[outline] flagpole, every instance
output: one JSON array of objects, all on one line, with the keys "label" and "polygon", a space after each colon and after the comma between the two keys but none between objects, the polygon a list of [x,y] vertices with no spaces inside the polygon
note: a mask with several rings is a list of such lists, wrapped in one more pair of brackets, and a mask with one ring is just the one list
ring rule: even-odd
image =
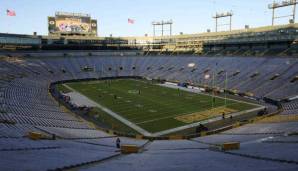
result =
[{"label": "flagpole", "polygon": [[215,78],[214,72],[213,70],[212,77],[212,108],[214,108],[214,95],[215,97],[214,92]]},{"label": "flagpole", "polygon": [[[8,28],[7,32],[8,34],[11,29],[9,28],[11,27],[10,20],[8,18],[8,25],[7,29]],[[9,17],[8,12],[8,8],[6,11],[6,17]]]},{"label": "flagpole", "polygon": [[227,91],[228,77],[228,72],[226,71],[225,85],[225,106],[227,106]]},{"label": "flagpole", "polygon": [[212,101],[212,108],[216,107],[215,106],[215,92],[216,78],[215,74],[216,74],[218,64],[216,61],[216,66],[214,70],[213,71],[213,85],[212,90],[213,94]]}]

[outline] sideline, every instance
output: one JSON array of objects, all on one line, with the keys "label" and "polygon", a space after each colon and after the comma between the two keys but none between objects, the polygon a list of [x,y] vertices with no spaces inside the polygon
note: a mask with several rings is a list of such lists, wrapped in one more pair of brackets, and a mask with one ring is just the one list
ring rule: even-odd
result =
[{"label": "sideline", "polygon": [[[92,102],[99,108],[108,114],[117,119],[126,125],[137,131],[145,136],[152,137],[156,137],[161,136],[175,132],[190,128],[199,126],[200,124],[204,124],[220,120],[223,118],[220,116],[197,122],[190,124],[185,125],[183,126],[170,129],[154,133],[151,133],[143,129],[137,125],[129,121],[118,114],[107,108],[96,102],[85,96],[86,98]],[[265,106],[260,105],[242,101],[231,99],[228,100],[239,102],[241,103],[245,103],[259,107],[255,108],[238,112],[227,115],[227,117],[232,116],[236,116],[255,111],[261,110],[265,108]],[[205,95],[207,95],[200,92],[196,91],[192,89],[183,88],[179,87],[182,90],[190,92]],[[156,84],[158,85],[170,88],[179,88],[177,87],[179,86],[175,86],[160,84]],[[71,87],[65,84],[62,85],[68,88],[74,92],[80,93]],[[223,99],[223,97],[215,96],[219,98]],[[83,96],[85,95],[80,94]]]},{"label": "sideline", "polygon": [[[178,127],[171,129],[166,130],[152,134],[152,136],[160,136],[168,134],[179,131],[186,129],[195,127],[200,125],[201,124],[206,124],[208,123],[217,121],[222,120],[222,116],[218,116],[218,117],[213,118],[201,121],[191,124],[186,125],[184,126]],[[264,109],[265,108],[263,105],[262,107],[254,108],[255,109],[246,110],[239,112],[234,113],[227,115],[226,116],[226,117],[233,116],[233,117],[238,116],[243,114],[252,112]]]},{"label": "sideline", "polygon": [[[181,87],[173,85],[161,84],[156,84],[163,87],[171,88],[176,89],[180,88],[178,89],[189,92],[203,95],[208,96],[213,96],[211,95],[206,93],[202,93],[201,91],[195,89],[191,89],[183,87]],[[240,103],[244,103],[252,105],[261,107],[263,105],[248,102],[234,99],[228,98],[227,99],[227,100],[234,101]],[[226,99],[225,98],[220,96],[214,95],[214,97],[222,99]]]},{"label": "sideline", "polygon": [[[152,134],[145,130],[133,123],[124,118],[118,114],[107,108],[96,102],[89,98],[85,96],[90,102],[94,103],[96,107],[100,108],[103,111],[120,121],[126,125],[137,131],[142,134],[146,136],[152,136]],[[81,94],[83,96],[82,94],[71,87],[65,84],[62,85],[68,88],[74,92]]]}]

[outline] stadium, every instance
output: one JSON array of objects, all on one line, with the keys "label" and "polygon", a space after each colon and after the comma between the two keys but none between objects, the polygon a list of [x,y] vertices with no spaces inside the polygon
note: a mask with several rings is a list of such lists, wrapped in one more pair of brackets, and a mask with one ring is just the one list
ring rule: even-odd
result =
[{"label": "stadium", "polygon": [[[272,12],[272,25],[251,28],[247,25],[242,29],[232,29],[233,12],[217,13],[212,17],[215,21],[215,30],[200,33],[186,34],[172,34],[174,20],[152,21],[153,34],[141,36],[100,36],[100,22],[90,14],[66,12],[57,12],[50,16],[44,16],[47,26],[48,35],[31,34],[0,33],[0,170],[107,170],[112,171],[151,170],[298,170],[298,25],[295,21],[297,0],[270,3],[268,7]],[[279,16],[277,11],[281,8],[290,8],[291,15]],[[220,30],[220,20],[228,20],[228,30]],[[289,22],[275,25],[276,20],[283,17],[289,17]],[[7,10],[7,16],[16,16],[16,11]],[[134,19],[128,19],[128,24],[134,24]]]}]

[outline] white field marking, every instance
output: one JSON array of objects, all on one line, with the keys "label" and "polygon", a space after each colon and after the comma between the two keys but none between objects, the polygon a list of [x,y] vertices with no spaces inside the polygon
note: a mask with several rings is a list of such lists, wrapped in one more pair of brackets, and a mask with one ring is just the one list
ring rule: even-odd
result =
[{"label": "white field marking", "polygon": [[[219,121],[217,120],[222,120],[222,116],[218,116],[218,117],[213,118],[198,122],[191,124],[186,125],[184,126],[178,127],[171,129],[166,130],[154,133],[151,135],[154,137],[160,136],[168,134],[179,131],[198,126],[201,124],[206,124],[212,122]],[[233,117],[241,115],[247,113],[256,111],[261,110],[265,108],[266,107],[262,106],[257,108],[256,108],[239,112],[234,113],[226,115],[227,118],[231,116],[233,116]]]},{"label": "white field marking", "polygon": [[[172,103],[163,103],[163,105],[172,106],[174,104]],[[155,101],[153,100],[147,99],[147,100],[151,101]],[[176,94],[171,94],[174,95]],[[195,101],[194,104],[196,103]],[[195,93],[194,95],[196,95]],[[177,94],[177,96],[178,96],[178,95]],[[211,101],[210,100],[210,102],[211,102]],[[191,104],[191,103],[190,102],[190,104]]]},{"label": "white field marking", "polygon": [[[188,113],[183,113],[172,115],[168,115],[165,117],[153,119],[140,122],[135,123],[139,125],[140,124],[151,122],[152,122],[160,120],[167,119],[180,116],[186,115],[194,113],[195,112],[186,112]],[[129,118],[132,120],[138,119],[142,119],[142,118],[150,116],[154,116],[156,114],[151,114],[153,115],[148,115],[139,117]],[[236,103],[228,103],[226,107],[229,107],[230,105],[239,104],[235,102]],[[223,105],[219,106],[217,106],[218,108],[221,107],[225,107],[224,103]],[[210,108],[208,109],[207,109],[203,111],[200,112],[202,112],[212,109]],[[164,112],[166,113],[162,113],[162,115],[165,115],[169,113]],[[263,107],[265,106],[261,106],[259,107]],[[233,114],[232,112],[231,114]]]},{"label": "white field marking", "polygon": [[[158,111],[163,113],[160,114],[165,115],[166,115],[168,116],[161,118],[164,119],[180,116],[183,115],[186,115],[194,113],[195,112],[190,112],[177,114],[173,115],[167,115],[172,113],[173,112],[166,110],[169,112]],[[140,116],[135,114],[131,114],[129,115],[125,115],[127,116],[131,116],[136,115],[136,117],[132,118],[129,119],[131,120],[140,119],[148,117],[151,117],[157,114],[150,114],[152,115],[148,114],[150,115]],[[155,118],[157,119],[150,120],[150,122],[153,121],[156,121],[162,119],[160,118]],[[235,104],[238,104],[236,103],[229,103],[227,106]],[[129,110],[121,110],[121,112],[126,112]],[[147,107],[155,107],[151,105],[148,106],[147,104]],[[224,104],[220,106],[216,106],[219,107],[223,107],[224,105]],[[209,108],[203,111],[209,110],[212,108]],[[166,104],[172,106],[174,105],[171,104]],[[149,121],[142,121],[145,122],[149,122]],[[183,109],[186,109],[182,107],[180,107]],[[129,107],[128,105],[127,109]],[[140,123],[135,123],[138,124]]]},{"label": "white field marking", "polygon": [[[96,107],[100,108],[102,110],[111,116],[115,118],[123,123],[128,126],[142,134],[146,136],[151,136],[152,134],[140,127],[124,118],[118,114],[107,108],[96,102],[89,98],[85,96],[88,99],[96,105]],[[65,84],[64,86],[65,86],[74,92],[81,93],[77,91],[71,87]],[[83,96],[85,95],[80,94]]]},{"label": "white field marking", "polygon": [[[132,118],[129,119],[131,120],[140,119],[146,117],[144,118],[148,117],[156,115],[157,114],[151,114],[153,115],[148,114],[150,115],[142,116],[141,117],[139,116]],[[166,113],[165,111],[164,113],[162,113],[163,115],[172,113],[170,112]],[[132,114],[130,115],[126,115],[126,117],[135,115],[136,114]],[[231,105],[235,104],[237,103],[229,103],[228,106]],[[127,112],[127,110],[121,110],[120,114],[122,111],[124,112]],[[166,104],[172,106],[172,103],[168,103],[170,104]],[[210,103],[207,101],[201,101],[203,102]],[[172,115],[175,116],[180,116],[180,114],[178,115]],[[158,118],[154,120],[158,120],[161,118]],[[225,106],[223,105],[221,106],[217,106],[220,107]],[[195,94],[196,93],[193,93],[193,97]],[[187,114],[192,114],[190,113],[184,113]],[[151,107],[149,106],[151,105],[147,106],[147,107]],[[173,116],[169,116],[169,118],[171,117]],[[130,106],[126,107],[129,108],[129,107]],[[159,112],[161,112],[160,110]],[[145,120],[144,122],[146,122]]]},{"label": "white field marking", "polygon": [[[210,101],[203,100],[202,101],[199,99],[195,100],[197,101],[188,102],[188,104],[193,105],[198,103],[196,102],[209,103],[210,102],[210,104],[212,100],[210,98]],[[171,107],[175,104],[177,103],[175,102],[171,102],[165,103],[165,101],[162,105]],[[148,104],[147,106],[151,107],[150,106],[156,107],[155,106],[154,104]],[[147,99],[150,101],[153,101],[154,103],[154,100]],[[228,104],[233,104],[231,103],[230,103]],[[195,95],[197,95],[196,93]]]},{"label": "white field marking", "polygon": [[[138,125],[150,122],[152,122],[165,119],[171,118],[179,116],[187,115],[188,114],[192,114],[190,113],[184,113],[182,114],[175,115],[159,118],[153,119],[141,122],[137,122],[136,124]],[[180,88],[180,90],[184,90],[188,92],[199,94],[207,96],[211,96],[210,95],[201,93],[199,92],[197,92],[192,89],[183,88],[176,86],[161,84],[156,84],[158,85],[176,89],[176,88]],[[255,106],[259,106],[260,109],[261,107],[264,108],[264,106],[257,104],[247,102],[238,100],[230,99],[227,98],[227,100],[229,100],[239,103],[244,103],[249,104]],[[135,118],[130,119],[132,120],[136,119],[140,119],[143,117],[137,117]],[[225,98],[218,96],[214,96],[221,99],[223,99]],[[227,107],[228,106],[233,104],[237,104],[235,103],[228,103]],[[222,107],[226,105],[221,105],[223,106],[219,106],[217,107]],[[151,115],[147,115],[144,117],[146,117]],[[257,110],[258,108],[253,108]],[[163,115],[165,114],[167,113],[163,113]],[[233,114],[232,112],[231,116]],[[207,110],[209,110],[208,108]]]},{"label": "white field marking", "polygon": [[[167,117],[158,118],[150,120],[148,120],[141,122],[136,123],[137,125],[146,123],[151,122],[152,122],[165,119],[173,118],[185,115],[187,115],[195,113],[195,112],[189,112],[185,113],[182,113],[174,115],[166,116]],[[131,118],[131,120],[138,119],[141,117],[137,117],[135,118]],[[226,106],[224,105],[220,106],[217,106],[217,108]],[[208,109],[207,109],[203,111],[199,111],[202,112],[203,112],[211,109],[212,108]],[[234,104],[238,104],[236,103],[232,103],[229,105]],[[165,114],[167,113],[163,113],[163,115]],[[149,116],[151,115],[147,115],[145,116]]]},{"label": "white field marking", "polygon": [[[197,94],[194,93],[192,94],[188,96],[195,96]],[[120,106],[124,106],[125,108],[125,104],[119,104]],[[169,106],[173,104],[171,103],[167,104],[164,105],[169,105]],[[130,91],[134,91],[132,90],[127,90]],[[151,106],[146,106],[149,107]],[[129,106],[128,105],[128,107],[129,107]],[[120,113],[121,113],[121,112],[120,111]]]},{"label": "white field marking", "polygon": [[128,93],[131,94],[138,94],[140,92],[137,90],[128,90]]},{"label": "white field marking", "polygon": [[136,104],[135,106],[139,108],[142,108],[144,106],[140,104]]},{"label": "white field marking", "polygon": [[[178,103],[169,102],[171,103],[164,103],[161,105],[172,108],[173,106],[177,104]],[[130,107],[131,105],[128,106],[127,104],[123,103],[122,103],[120,107],[125,109]],[[149,107],[156,108],[156,105],[151,103],[149,104],[150,103],[146,104],[146,107],[151,108]],[[197,104],[197,102],[196,101],[192,102],[188,103],[188,104],[193,105]],[[209,106],[209,101],[208,103],[206,102],[205,102],[201,104],[204,104],[202,105]],[[179,105],[179,108],[186,109],[184,108],[188,108],[183,106],[185,105]],[[235,104],[233,103],[229,103],[228,105]],[[210,103],[211,105],[211,100]]]},{"label": "white field marking", "polygon": [[150,109],[149,112],[154,113],[156,113],[158,111]]},{"label": "white field marking", "polygon": [[[175,86],[173,85],[157,84],[155,84],[161,86],[175,89],[179,88],[179,89],[184,91],[198,94],[206,96],[208,96],[212,97],[212,95],[202,93],[202,92],[197,91],[194,89],[190,89],[182,87]],[[227,100],[239,102],[237,103],[244,103],[256,106],[263,107],[262,105],[258,104],[256,104],[244,101],[232,99],[231,98],[227,98]],[[221,99],[225,99],[224,97],[216,96],[217,95],[213,96]]]}]

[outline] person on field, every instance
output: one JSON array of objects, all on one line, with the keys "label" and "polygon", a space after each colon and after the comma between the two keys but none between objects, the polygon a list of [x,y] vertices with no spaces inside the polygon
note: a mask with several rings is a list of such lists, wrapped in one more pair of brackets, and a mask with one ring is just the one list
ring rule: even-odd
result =
[{"label": "person on field", "polygon": [[119,137],[116,139],[116,147],[119,148],[120,148],[121,141]]},{"label": "person on field", "polygon": [[225,119],[225,112],[223,112],[222,115],[222,119]]}]

